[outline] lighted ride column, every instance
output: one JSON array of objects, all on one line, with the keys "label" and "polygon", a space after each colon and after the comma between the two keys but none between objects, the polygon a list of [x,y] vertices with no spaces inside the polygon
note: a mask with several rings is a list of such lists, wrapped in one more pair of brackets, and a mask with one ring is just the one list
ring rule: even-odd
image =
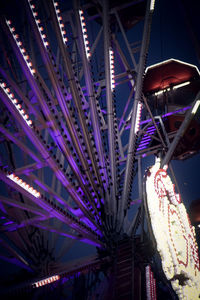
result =
[{"label": "lighted ride column", "polygon": [[163,270],[168,280],[170,280],[173,288],[180,299],[188,299],[192,300],[199,299],[200,293],[199,287],[200,285],[200,268],[197,244],[195,238],[195,232],[188,217],[184,204],[182,203],[180,195],[175,192],[174,186],[167,172],[167,165],[160,169],[160,159],[157,159],[154,166],[149,169],[146,175],[146,207],[154,237],[156,241],[158,251],[161,257]]}]

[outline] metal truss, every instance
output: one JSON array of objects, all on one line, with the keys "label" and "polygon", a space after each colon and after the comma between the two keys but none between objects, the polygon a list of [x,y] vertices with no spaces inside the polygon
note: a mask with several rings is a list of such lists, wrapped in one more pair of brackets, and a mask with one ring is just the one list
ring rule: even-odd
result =
[{"label": "metal truss", "polygon": [[[185,119],[177,133],[167,133],[164,122],[165,114],[157,115],[151,110],[142,90],[154,5],[154,1],[134,1],[114,7],[108,5],[108,1],[93,1],[82,5],[76,0],[70,8],[56,1],[24,0],[19,17],[6,12],[1,21],[1,40],[5,41],[1,46],[0,85],[1,113],[0,139],[1,159],[0,177],[2,181],[0,201],[1,217],[1,246],[8,251],[9,255],[1,255],[0,258],[40,274],[44,277],[47,273],[52,275],[63,272],[66,266],[63,261],[68,252],[81,242],[103,249],[112,249],[114,243],[125,235],[132,235],[141,216],[141,206],[136,210],[134,220],[129,220],[129,211],[135,204],[142,203],[142,177],[141,164],[144,157],[154,154],[163,153],[162,165],[169,164],[175,148],[193,116],[194,108],[199,100],[199,94],[191,106],[181,109],[187,111]],[[135,23],[143,22],[144,26],[140,41],[128,40],[126,29],[120,17],[124,8],[137,9],[140,5],[144,13],[142,17],[136,18]],[[46,253],[45,267],[41,266],[37,253]],[[137,175],[139,195],[135,195],[132,182]]]}]

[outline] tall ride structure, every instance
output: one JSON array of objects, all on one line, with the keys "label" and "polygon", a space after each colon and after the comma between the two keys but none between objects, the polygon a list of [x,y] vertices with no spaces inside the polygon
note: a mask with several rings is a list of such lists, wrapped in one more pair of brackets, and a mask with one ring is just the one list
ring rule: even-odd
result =
[{"label": "tall ride structure", "polygon": [[[4,297],[22,295],[32,299],[136,299],[186,299],[192,289],[193,300],[198,296],[196,288],[199,282],[199,262],[193,228],[181,216],[186,213],[177,193],[178,189],[173,169],[170,163],[171,159],[185,159],[199,152],[200,125],[195,118],[200,104],[199,82],[200,78],[199,70],[195,66],[173,59],[158,64],[145,69],[155,1],[84,1],[24,0],[20,1],[8,1],[2,9],[1,28],[0,91],[1,106],[0,145],[1,154],[0,161],[1,194],[0,199],[0,241],[1,245],[0,258],[20,268],[21,272],[12,281],[2,277],[1,292]],[[166,220],[162,228],[169,250],[167,255],[158,240],[154,208],[161,219]],[[157,156],[156,165],[147,170],[143,178],[142,161],[151,156]],[[181,245],[172,236],[171,232],[184,236],[181,241],[187,240],[183,255],[179,252]],[[142,23],[141,41],[131,40],[128,33],[138,27],[137,36]],[[97,249],[90,257],[81,257],[85,244]],[[66,261],[70,250],[80,257],[72,262]],[[138,184],[138,197],[133,187],[134,179]],[[167,166],[170,171],[175,188],[167,175]],[[169,258],[172,265],[165,265],[165,254]],[[183,94],[188,96],[187,100],[181,101]],[[151,193],[155,193],[153,205]],[[177,261],[186,267],[178,267]],[[150,186],[154,182],[153,191]]]}]

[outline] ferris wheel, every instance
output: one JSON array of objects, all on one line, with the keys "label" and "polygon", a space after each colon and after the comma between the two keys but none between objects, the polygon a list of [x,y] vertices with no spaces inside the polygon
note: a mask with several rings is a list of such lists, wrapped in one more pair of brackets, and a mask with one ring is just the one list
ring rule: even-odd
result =
[{"label": "ferris wheel", "polygon": [[[195,65],[175,59],[168,59],[146,68],[146,63],[155,1],[90,1],[82,1],[24,0],[19,2],[12,1],[5,5],[1,22],[2,55],[0,69],[1,124],[0,128],[1,148],[0,165],[1,191],[0,202],[1,258],[21,270],[12,281],[2,278],[1,290],[3,295],[26,295],[31,299],[118,299],[198,299],[198,285],[200,281],[200,267],[194,229],[187,217],[171,162],[172,159],[185,160],[200,151],[200,125],[196,117],[200,103],[200,73]],[[143,175],[142,162],[155,157],[155,162]]]}]

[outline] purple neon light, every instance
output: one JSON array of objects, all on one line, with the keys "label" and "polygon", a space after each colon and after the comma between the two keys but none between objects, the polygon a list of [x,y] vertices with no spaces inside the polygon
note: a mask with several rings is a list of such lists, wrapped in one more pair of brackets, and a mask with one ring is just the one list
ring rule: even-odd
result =
[{"label": "purple neon light", "polygon": [[144,137],[151,137],[147,134],[144,134],[143,138]]},{"label": "purple neon light", "polygon": [[139,146],[142,146],[150,144],[149,143],[149,141],[143,141],[145,142],[141,142]]},{"label": "purple neon light", "polygon": [[143,137],[141,141],[151,140],[150,139],[152,138],[147,134],[144,136]]},{"label": "purple neon light", "polygon": [[147,130],[151,129],[155,129],[155,126],[154,125],[149,127],[148,128]]},{"label": "purple neon light", "polygon": [[147,147],[147,144],[146,146],[140,147],[137,148],[137,151],[144,149],[148,148]]},{"label": "purple neon light", "polygon": [[[187,107],[182,108],[178,110],[171,112],[161,115],[162,118],[164,118],[164,117],[179,113],[179,112],[183,112],[191,108],[191,106],[187,106]],[[140,123],[140,125],[146,124],[147,123],[151,121],[152,119],[150,119],[152,118],[145,120]],[[128,129],[130,126],[127,126]]]},{"label": "purple neon light", "polygon": [[155,132],[155,129],[152,129],[150,130],[145,131],[150,134]]},{"label": "purple neon light", "polygon": [[140,143],[150,141],[151,139],[150,135],[149,137],[142,138],[140,141]]},{"label": "purple neon light", "polygon": [[15,223],[13,221],[9,221],[5,223],[4,222],[3,226],[9,225]]}]

